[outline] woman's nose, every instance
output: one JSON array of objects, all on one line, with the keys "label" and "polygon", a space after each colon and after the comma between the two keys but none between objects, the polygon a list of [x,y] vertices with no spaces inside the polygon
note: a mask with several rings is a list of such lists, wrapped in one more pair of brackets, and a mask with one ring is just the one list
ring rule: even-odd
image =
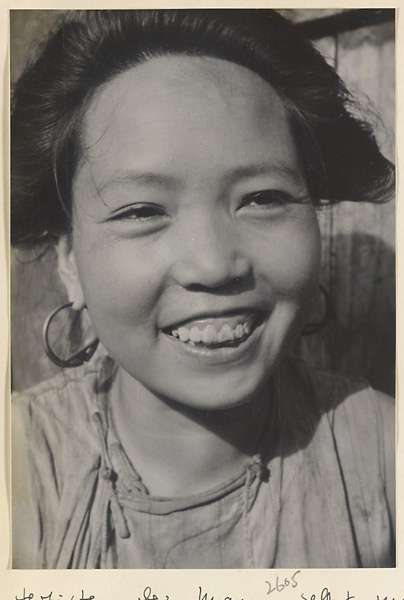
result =
[{"label": "woman's nose", "polygon": [[183,287],[201,286],[207,288],[217,289],[246,278],[251,273],[251,263],[245,252],[235,229],[229,224],[225,224],[218,219],[201,219],[185,226],[176,240],[177,250],[173,271],[176,281]]}]

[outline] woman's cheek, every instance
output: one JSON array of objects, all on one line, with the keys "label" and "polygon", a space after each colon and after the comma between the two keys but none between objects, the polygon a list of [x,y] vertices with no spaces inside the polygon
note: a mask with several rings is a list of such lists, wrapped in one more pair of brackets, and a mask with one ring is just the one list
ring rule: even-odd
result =
[{"label": "woman's cheek", "polygon": [[154,300],[158,293],[159,283],[156,279],[157,265],[153,265],[151,256],[146,257],[136,256],[135,251],[126,244],[121,248],[111,247],[102,252],[98,251],[91,262],[83,265],[80,277],[83,284],[84,294],[91,314],[98,320],[111,316],[115,319],[132,317],[136,316],[140,319],[148,317],[153,306]]},{"label": "woman's cheek", "polygon": [[305,213],[298,218],[291,218],[276,229],[268,236],[266,242],[262,239],[257,238],[257,245],[261,247],[260,271],[272,285],[276,293],[280,296],[298,300],[303,296],[312,295],[312,291],[317,288],[321,261],[321,243],[318,223],[314,207],[306,207]]},{"label": "woman's cheek", "polygon": [[317,218],[315,214],[304,223],[304,227],[295,232],[294,243],[294,248],[287,260],[290,264],[289,275],[289,279],[291,286],[291,295],[294,301],[298,306],[300,317],[299,321],[305,321],[309,314],[316,297],[319,283],[321,260],[321,242]]}]

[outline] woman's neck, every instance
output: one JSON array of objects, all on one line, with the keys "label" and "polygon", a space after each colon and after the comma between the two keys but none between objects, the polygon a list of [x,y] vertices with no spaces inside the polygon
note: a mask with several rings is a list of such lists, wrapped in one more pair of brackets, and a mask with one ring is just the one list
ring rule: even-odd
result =
[{"label": "woman's neck", "polygon": [[231,477],[236,477],[257,451],[260,439],[267,424],[270,400],[267,386],[246,404],[235,408],[217,411],[205,411],[191,408],[160,398],[145,388],[121,369],[114,382],[111,397],[111,412],[116,432],[129,459],[141,477],[150,494],[156,496],[177,497],[200,493],[219,485]]}]

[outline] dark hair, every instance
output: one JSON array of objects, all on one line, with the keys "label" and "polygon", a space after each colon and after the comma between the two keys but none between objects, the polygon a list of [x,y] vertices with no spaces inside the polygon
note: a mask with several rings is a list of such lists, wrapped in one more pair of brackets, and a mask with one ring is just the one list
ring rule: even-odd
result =
[{"label": "dark hair", "polygon": [[124,70],[158,55],[173,54],[216,57],[242,65],[259,74],[275,88],[287,107],[295,139],[303,162],[307,183],[314,202],[326,201],[331,204],[342,200],[382,202],[391,195],[394,184],[394,168],[381,154],[369,125],[352,115],[350,97],[340,78],[319,53],[304,39],[293,25],[274,11],[263,9],[197,9],[193,10],[147,10],[79,11],[68,15],[55,35],[49,39],[37,61],[26,70],[16,84],[12,100],[12,243],[35,243],[49,236],[58,236],[69,231],[71,216],[71,184],[80,156],[80,133],[83,114],[90,99],[99,86]]}]

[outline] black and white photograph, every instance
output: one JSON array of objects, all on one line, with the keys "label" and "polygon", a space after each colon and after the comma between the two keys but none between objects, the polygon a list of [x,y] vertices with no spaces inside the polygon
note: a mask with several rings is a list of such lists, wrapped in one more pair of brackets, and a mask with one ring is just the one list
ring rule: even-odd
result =
[{"label": "black and white photograph", "polygon": [[10,11],[10,107],[11,437],[12,569],[290,569],[375,569],[396,567],[396,463],[395,56],[395,8],[281,9],[247,8],[84,9],[80,10],[16,9]]}]

